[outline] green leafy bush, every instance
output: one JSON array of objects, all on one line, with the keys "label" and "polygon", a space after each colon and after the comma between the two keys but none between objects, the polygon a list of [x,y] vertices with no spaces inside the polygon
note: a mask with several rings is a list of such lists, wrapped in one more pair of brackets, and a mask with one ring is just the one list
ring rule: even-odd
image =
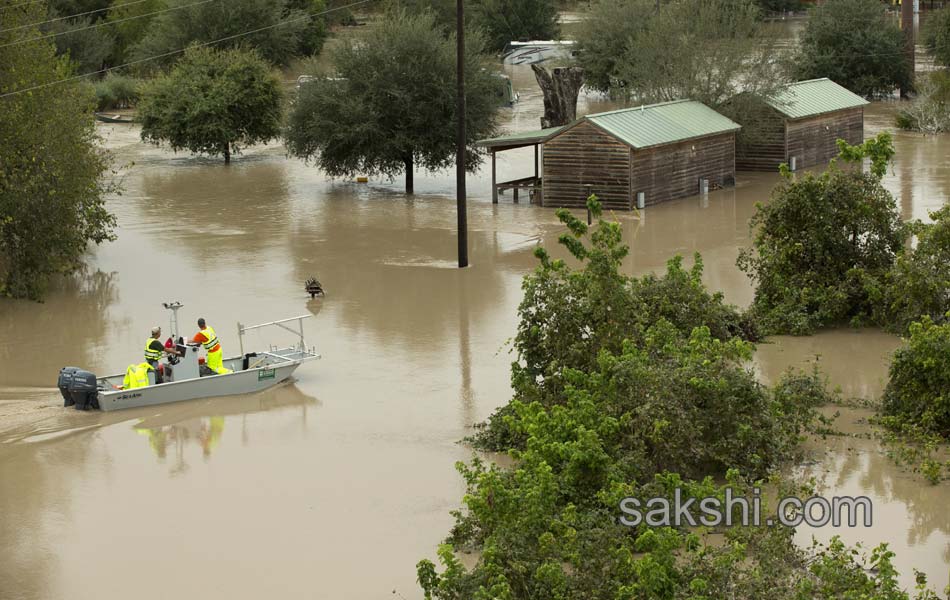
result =
[{"label": "green leafy bush", "polygon": [[903,246],[907,231],[900,219],[894,198],[880,182],[894,151],[889,135],[885,133],[859,146],[849,146],[839,139],[840,158],[854,162],[870,157],[872,165],[870,173],[841,169],[834,163],[820,175],[807,174],[794,178],[790,176],[774,190],[770,203],[759,207],[750,224],[756,230],[752,248],[741,251],[737,265],[755,281],[756,289],[752,310],[768,333],[808,334],[818,328],[850,323],[855,325],[881,322],[888,273]]},{"label": "green leafy bush", "polygon": [[111,73],[95,84],[95,91],[98,111],[120,108],[129,108],[137,104],[141,93],[141,80]]},{"label": "green leafy bush", "polygon": [[907,250],[898,257],[889,275],[886,300],[887,326],[895,331],[904,332],[911,323],[925,316],[938,323],[943,322],[950,307],[950,206],[931,213],[932,223],[914,223],[911,227],[917,237],[917,245],[911,250]]},{"label": "green leafy bush", "polygon": [[[704,529],[620,525],[619,502],[625,498],[725,498],[727,484],[735,495],[753,495],[753,477],[766,475],[795,453],[798,437],[815,416],[814,407],[830,399],[819,374],[788,373],[772,390],[760,385],[743,365],[752,348],[720,324],[721,310],[672,309],[683,298],[689,304],[705,293],[694,274],[683,272],[678,261],[671,261],[672,275],[647,281],[626,279],[618,270],[625,251],[617,224],[599,221],[585,246],[586,225],[562,210],[558,215],[571,231],[560,240],[584,266],[574,271],[539,250],[540,268],[525,278],[526,298],[520,309],[519,341],[538,364],[513,370],[516,395],[501,418],[521,446],[512,451],[514,465],[506,469],[477,459],[457,465],[467,489],[448,542],[438,549],[441,571],[429,560],[419,561],[416,576],[428,600],[538,600],[773,599],[786,600],[856,598],[871,600],[906,600],[886,546],[877,547],[868,557],[834,539],[828,547],[797,548],[790,527],[726,526],[723,544],[709,544]],[[641,322],[634,321],[640,285],[655,290],[661,280],[678,295]],[[559,384],[526,391],[532,372],[543,378],[557,371]],[[476,553],[478,562],[469,570],[461,564],[456,549]],[[779,497],[795,493],[788,485],[775,480]],[[593,197],[588,202],[593,213],[599,215],[599,205]],[[934,600],[933,594],[920,590],[918,600]],[[722,327],[724,338],[716,338],[710,326]],[[552,350],[548,363],[544,361],[543,346]]]},{"label": "green leafy bush", "polygon": [[909,338],[903,346],[895,352],[889,371],[889,379],[884,395],[882,409],[884,414],[919,426],[927,431],[950,439],[950,322],[938,326],[928,317],[924,317],[921,321],[911,324]]}]

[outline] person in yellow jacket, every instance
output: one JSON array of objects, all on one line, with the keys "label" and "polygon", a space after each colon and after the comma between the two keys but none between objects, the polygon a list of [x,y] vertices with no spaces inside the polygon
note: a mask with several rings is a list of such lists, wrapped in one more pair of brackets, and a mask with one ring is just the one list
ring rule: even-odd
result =
[{"label": "person in yellow jacket", "polygon": [[162,383],[162,378],[161,374],[158,370],[159,361],[165,353],[176,356],[180,356],[179,352],[174,348],[167,348],[158,340],[161,335],[161,330],[160,326],[156,326],[151,329],[151,335],[146,341],[144,353],[145,361],[149,363],[156,371],[156,384]]},{"label": "person in yellow jacket", "polygon": [[197,323],[200,331],[190,340],[194,343],[201,343],[207,352],[207,366],[217,374],[224,374],[232,372],[228,369],[223,367],[223,354],[220,344],[213,328],[207,325],[204,318],[198,318]]},{"label": "person in yellow jacket", "polygon": [[123,389],[130,389],[142,387],[146,387],[149,385],[148,374],[149,371],[154,371],[153,367],[146,361],[136,365],[129,365],[123,381]]}]

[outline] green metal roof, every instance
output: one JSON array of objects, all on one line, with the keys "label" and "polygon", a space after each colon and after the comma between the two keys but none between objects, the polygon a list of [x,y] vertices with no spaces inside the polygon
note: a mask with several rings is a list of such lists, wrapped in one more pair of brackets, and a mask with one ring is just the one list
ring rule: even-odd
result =
[{"label": "green metal roof", "polygon": [[639,149],[662,145],[738,130],[741,126],[699,102],[690,100],[679,100],[668,102],[588,115],[580,119],[591,122],[632,147]]},{"label": "green metal roof", "polygon": [[477,145],[490,148],[507,147],[515,147],[531,145],[543,142],[546,138],[564,128],[562,126],[544,129],[510,134],[503,136],[477,141]]},{"label": "green metal roof", "polygon": [[787,86],[774,98],[768,101],[769,105],[791,119],[798,119],[867,105],[869,102],[827,78],[822,78],[794,83]]}]

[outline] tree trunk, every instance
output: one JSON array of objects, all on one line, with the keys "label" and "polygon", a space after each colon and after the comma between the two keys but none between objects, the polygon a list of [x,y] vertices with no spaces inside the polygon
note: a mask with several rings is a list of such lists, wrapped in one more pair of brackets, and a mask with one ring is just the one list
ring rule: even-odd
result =
[{"label": "tree trunk", "polygon": [[405,168],[405,190],[407,194],[414,194],[413,174],[413,170],[414,166],[413,158],[410,154],[410,156],[404,160]]},{"label": "tree trunk", "polygon": [[229,165],[231,161],[231,157],[230,146],[229,142],[226,142],[224,148],[224,153],[225,165]]},{"label": "tree trunk", "polygon": [[906,89],[901,89],[900,94],[902,98],[908,98],[914,87],[915,59],[915,45],[916,41],[914,33],[914,13],[913,0],[903,0],[901,7],[901,26],[905,39],[905,50],[906,58],[909,64],[910,76],[910,80]]},{"label": "tree trunk", "polygon": [[554,68],[550,74],[544,67],[537,64],[531,64],[536,79],[543,93],[544,114],[541,120],[541,128],[547,128],[565,125],[573,121],[576,117],[576,105],[579,92],[584,82],[584,72],[582,68],[574,66]]}]

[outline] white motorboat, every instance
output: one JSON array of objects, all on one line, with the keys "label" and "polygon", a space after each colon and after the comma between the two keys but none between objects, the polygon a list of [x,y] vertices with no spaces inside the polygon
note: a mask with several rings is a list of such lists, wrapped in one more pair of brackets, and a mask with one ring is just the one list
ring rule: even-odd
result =
[{"label": "white motorboat", "polygon": [[[79,409],[97,408],[107,411],[219,396],[244,394],[261,391],[287,380],[302,363],[320,358],[313,348],[308,348],[304,342],[303,320],[311,314],[250,326],[238,325],[241,354],[224,360],[222,365],[232,372],[223,374],[212,374],[199,363],[199,344],[178,344],[178,349],[184,356],[165,358],[160,362],[164,382],[155,384],[155,373],[149,372],[149,386],[122,389],[125,373],[100,377],[76,367],[67,367],[60,371],[59,384],[66,406],[75,406]],[[243,335],[248,331],[270,326],[280,327],[299,336],[297,345],[284,348],[271,347],[263,351],[244,353]],[[164,305],[173,312],[171,331],[177,331],[177,310],[183,305],[175,303]],[[299,324],[296,330],[286,324],[295,321]]]}]

